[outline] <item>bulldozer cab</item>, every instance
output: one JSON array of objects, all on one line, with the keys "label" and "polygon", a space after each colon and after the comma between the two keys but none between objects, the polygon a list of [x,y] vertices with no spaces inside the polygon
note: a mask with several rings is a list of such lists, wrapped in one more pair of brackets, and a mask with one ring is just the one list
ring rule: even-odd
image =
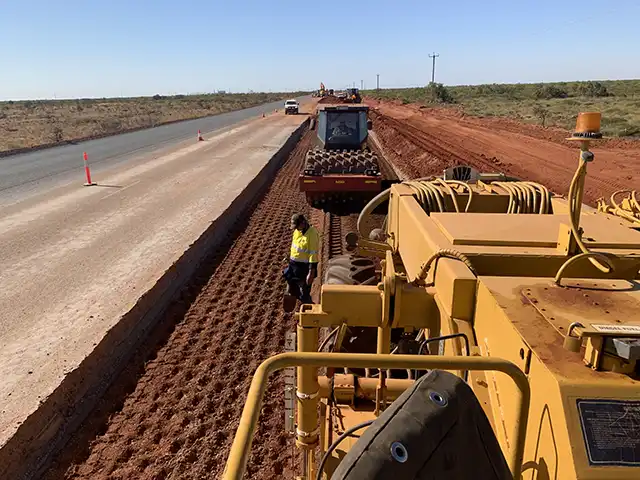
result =
[{"label": "bulldozer cab", "polygon": [[318,115],[318,138],[323,148],[328,150],[339,149],[359,149],[368,136],[367,107],[339,106],[331,106],[319,110]]}]

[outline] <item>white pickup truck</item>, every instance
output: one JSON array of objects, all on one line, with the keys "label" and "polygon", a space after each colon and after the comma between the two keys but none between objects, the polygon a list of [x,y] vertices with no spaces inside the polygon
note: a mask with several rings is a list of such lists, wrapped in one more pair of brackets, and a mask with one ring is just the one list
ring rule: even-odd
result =
[{"label": "white pickup truck", "polygon": [[299,105],[298,101],[294,99],[289,99],[291,100],[286,100],[285,105],[285,114],[298,114],[299,112]]}]

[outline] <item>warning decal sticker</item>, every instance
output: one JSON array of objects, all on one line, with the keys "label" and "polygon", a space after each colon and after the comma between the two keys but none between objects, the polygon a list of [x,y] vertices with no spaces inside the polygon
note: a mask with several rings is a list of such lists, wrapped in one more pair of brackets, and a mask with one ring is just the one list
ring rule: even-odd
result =
[{"label": "warning decal sticker", "polygon": [[589,464],[593,466],[630,466],[640,467],[640,401],[628,401],[589,399],[578,399],[577,404]]}]

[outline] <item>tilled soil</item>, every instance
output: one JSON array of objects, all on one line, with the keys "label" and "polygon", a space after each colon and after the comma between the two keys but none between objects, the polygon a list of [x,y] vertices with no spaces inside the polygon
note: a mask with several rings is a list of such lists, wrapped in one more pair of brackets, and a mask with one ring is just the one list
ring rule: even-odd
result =
[{"label": "tilled soil", "polygon": [[[225,254],[220,255],[215,270],[185,314],[179,307],[164,323],[178,323],[155,357],[146,364],[132,390],[120,405],[103,406],[103,411],[115,411],[104,425],[97,427],[100,433],[86,448],[79,443],[49,471],[48,478],[99,479],[170,479],[219,478],[223,470],[242,410],[253,373],[263,360],[284,350],[286,332],[295,329],[293,316],[282,313],[281,305],[284,286],[281,275],[291,238],[289,223],[293,212],[310,213],[303,195],[298,192],[296,181],[313,134],[308,131],[277,175],[274,182],[249,218],[239,219],[237,227],[244,228]],[[278,374],[270,379],[247,471],[247,479],[268,479],[292,476],[293,439],[284,432],[283,381]]]},{"label": "tilled soil", "polygon": [[[406,178],[415,178],[442,174],[444,169],[453,165],[466,164],[485,172],[500,172],[526,180],[542,183],[555,193],[566,195],[578,163],[578,143],[563,140],[570,133],[554,128],[546,128],[523,124],[512,120],[468,117],[458,112],[435,108],[421,109],[415,106],[372,101],[366,101],[373,107],[372,114],[374,129],[387,155]],[[599,197],[609,197],[615,190],[630,189],[640,189],[640,142],[616,139],[592,144],[595,160],[588,168],[584,201],[594,206]]]}]

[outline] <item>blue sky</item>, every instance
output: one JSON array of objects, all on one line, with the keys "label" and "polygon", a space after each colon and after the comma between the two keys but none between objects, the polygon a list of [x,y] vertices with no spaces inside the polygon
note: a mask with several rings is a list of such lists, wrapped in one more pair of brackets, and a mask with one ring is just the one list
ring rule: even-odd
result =
[{"label": "blue sky", "polygon": [[[282,0],[223,1],[113,0],[0,0],[0,99],[93,97],[205,92],[221,89],[236,91],[273,91],[318,88],[320,82],[337,89],[364,79],[365,87],[373,87],[378,72],[382,87],[418,86],[429,82],[431,72],[430,52],[438,51],[436,81],[451,84],[640,78],[640,0],[593,1],[507,0],[392,1],[372,0],[355,2]],[[319,10],[334,11],[324,16]]]}]

